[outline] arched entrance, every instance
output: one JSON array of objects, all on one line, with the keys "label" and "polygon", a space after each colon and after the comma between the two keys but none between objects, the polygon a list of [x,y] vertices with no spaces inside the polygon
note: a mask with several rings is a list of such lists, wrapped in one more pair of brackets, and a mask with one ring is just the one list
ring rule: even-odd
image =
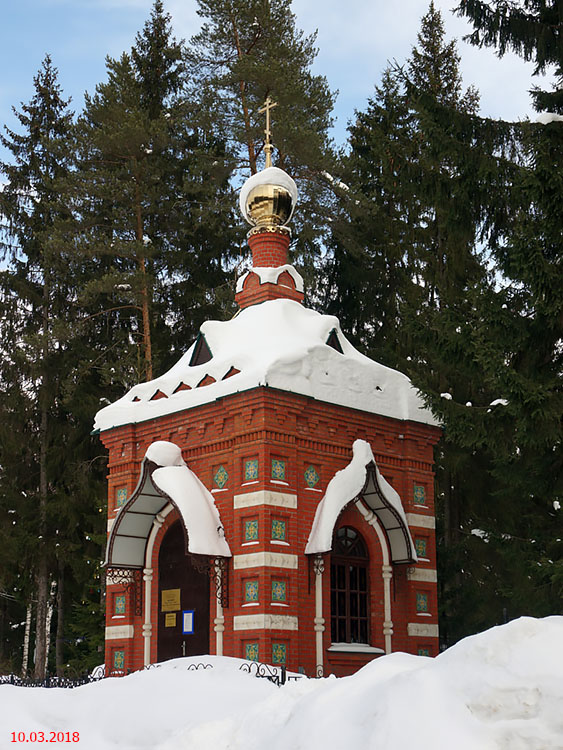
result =
[{"label": "arched entrance", "polygon": [[159,573],[158,590],[157,662],[184,656],[189,656],[209,653],[209,626],[210,584],[208,574],[197,571],[193,566],[185,550],[184,532],[180,521],[176,521],[167,531],[160,546],[158,568]]}]

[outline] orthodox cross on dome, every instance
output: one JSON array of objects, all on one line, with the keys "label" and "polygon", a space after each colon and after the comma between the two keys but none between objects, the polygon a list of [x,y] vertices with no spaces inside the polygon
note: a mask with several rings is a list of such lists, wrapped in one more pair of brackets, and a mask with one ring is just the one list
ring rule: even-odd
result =
[{"label": "orthodox cross on dome", "polygon": [[271,158],[272,149],[270,123],[270,110],[277,106],[278,102],[275,102],[268,96],[263,107],[258,110],[259,114],[266,113],[266,125],[265,132],[266,138],[264,147],[265,157],[266,155],[265,168],[272,167]]}]

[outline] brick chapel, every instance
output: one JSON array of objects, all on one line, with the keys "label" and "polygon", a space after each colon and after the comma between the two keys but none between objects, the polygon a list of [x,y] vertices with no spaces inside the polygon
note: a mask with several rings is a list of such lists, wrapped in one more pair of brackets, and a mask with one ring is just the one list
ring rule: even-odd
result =
[{"label": "brick chapel", "polygon": [[240,311],[230,320],[204,322],[196,340],[171,370],[150,382],[136,385],[124,397],[98,412],[95,426],[109,455],[105,674],[120,674],[175,657],[216,654],[280,665],[311,676],[350,674],[377,656],[397,651],[433,656],[438,652],[433,450],[441,432],[407,377],[360,354],[346,339],[337,319],[303,307],[303,279],[288,261],[290,231],[288,227],[297,199],[297,187],[287,173],[271,165],[268,116],[266,130],[266,168],[247,180],[240,193],[241,212],[252,227],[248,236],[253,266],[239,278],[235,298]]}]

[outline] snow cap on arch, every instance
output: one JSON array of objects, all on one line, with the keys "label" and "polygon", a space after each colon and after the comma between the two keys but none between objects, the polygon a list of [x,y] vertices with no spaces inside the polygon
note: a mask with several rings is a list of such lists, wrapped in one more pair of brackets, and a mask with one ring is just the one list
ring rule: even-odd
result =
[{"label": "snow cap on arch", "polygon": [[391,560],[395,563],[416,562],[417,556],[402,503],[398,494],[379,472],[370,444],[363,440],[356,440],[352,445],[353,458],[345,468],[337,472],[330,481],[323,497],[317,508],[311,531],[305,551],[306,554],[322,554],[331,550],[334,530],[339,515],[350,502],[360,499],[372,510],[385,530],[389,543]]},{"label": "snow cap on arch", "polygon": [[219,557],[230,557],[231,553],[213,496],[183,460],[179,446],[167,441],[156,441],[148,447],[142,465],[140,479],[130,499],[119,511],[112,526],[108,540],[105,564],[109,567],[140,569],[145,566],[145,553],[148,539],[156,516],[170,503],[176,508],[185,531],[188,544],[187,551],[191,553]]}]

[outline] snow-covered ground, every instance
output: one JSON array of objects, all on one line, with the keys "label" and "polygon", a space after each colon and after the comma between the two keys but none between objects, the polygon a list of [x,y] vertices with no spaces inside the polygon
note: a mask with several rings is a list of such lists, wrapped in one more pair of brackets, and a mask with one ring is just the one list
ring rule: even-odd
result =
[{"label": "snow-covered ground", "polygon": [[[522,618],[462,641],[435,659],[398,653],[377,659],[349,678],[301,679],[279,688],[269,682],[240,671],[241,660],[215,657],[186,658],[168,662],[157,668],[72,689],[46,689],[0,686],[0,748],[4,750],[24,743],[12,743],[12,732],[46,732],[79,732],[79,742],[55,744],[80,750],[141,750],[341,750],[347,748],[370,750],[557,750],[563,749],[563,616],[542,619]],[[193,661],[211,663],[214,668],[192,672],[186,668]]]}]

